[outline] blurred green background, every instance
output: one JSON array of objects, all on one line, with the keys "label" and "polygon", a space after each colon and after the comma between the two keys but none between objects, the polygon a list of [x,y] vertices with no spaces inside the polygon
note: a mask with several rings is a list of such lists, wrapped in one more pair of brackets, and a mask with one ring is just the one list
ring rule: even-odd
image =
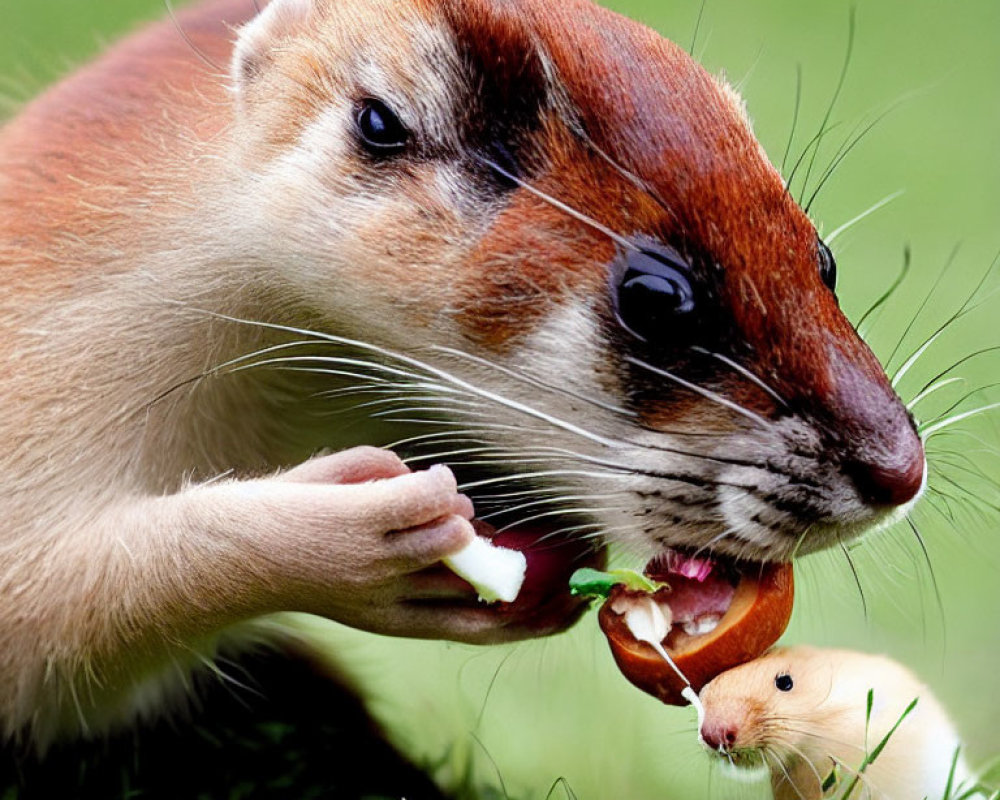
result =
[{"label": "blurred green background", "polygon": [[[811,210],[821,230],[829,233],[879,201],[901,191],[894,201],[835,238],[842,302],[855,321],[889,283],[901,264],[904,245],[912,248],[914,269],[871,331],[870,340],[884,361],[894,349],[956,246],[958,255],[913,325],[892,365],[896,365],[960,306],[1000,249],[1000,9],[996,0],[871,0],[857,4],[856,38],[846,82],[831,119],[840,124],[824,141],[810,183],[814,183],[851,131],[890,111],[840,165]],[[509,647],[485,648],[383,639],[314,621],[340,658],[368,689],[374,710],[413,755],[480,796],[591,798],[763,797],[760,788],[731,782],[697,747],[693,711],[663,707],[630,686],[617,674],[592,614],[566,636]],[[957,425],[930,444],[931,490],[912,515],[926,543],[928,558],[905,523],[868,538],[852,551],[864,602],[844,553],[821,554],[802,560],[797,571],[799,602],[785,641],[852,647],[892,654],[921,673],[953,713],[975,763],[1000,753],[999,703],[993,682],[1000,662],[1000,535],[996,532],[998,425],[987,416]],[[804,76],[792,160],[817,131],[834,91],[846,47],[850,5],[843,0],[707,0],[693,52],[714,72],[723,72],[743,91],[760,137],[773,160],[780,163],[791,129],[798,64]],[[0,90],[7,113],[143,19],[163,16],[162,0],[0,0]],[[899,385],[904,399],[911,399],[926,381],[970,352],[1000,343],[1000,296],[989,297],[1000,281],[992,278],[980,294],[986,302],[947,330]],[[611,7],[644,21],[688,48],[694,36],[700,1],[615,0]],[[968,391],[998,381],[997,359],[988,354],[960,367],[964,383],[917,408],[923,419],[935,417]],[[1000,393],[986,388],[958,409],[1000,400]]]}]

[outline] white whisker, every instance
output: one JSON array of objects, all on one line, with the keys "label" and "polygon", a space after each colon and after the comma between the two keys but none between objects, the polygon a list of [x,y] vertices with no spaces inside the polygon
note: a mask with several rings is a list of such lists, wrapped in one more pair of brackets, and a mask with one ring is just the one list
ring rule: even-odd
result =
[{"label": "white whisker", "polygon": [[753,421],[762,427],[770,428],[771,424],[761,416],[714,392],[684,379],[664,369],[649,364],[631,356],[625,356],[624,360],[657,375],[664,377],[693,392],[733,411]]}]

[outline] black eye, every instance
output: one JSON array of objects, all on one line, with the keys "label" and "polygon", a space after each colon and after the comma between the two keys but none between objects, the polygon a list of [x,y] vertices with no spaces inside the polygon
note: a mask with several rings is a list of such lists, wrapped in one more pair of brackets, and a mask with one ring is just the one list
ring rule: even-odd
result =
[{"label": "black eye", "polygon": [[794,684],[791,676],[785,672],[776,676],[774,681],[777,689],[783,692],[788,692],[792,690]]},{"label": "black eye", "polygon": [[820,276],[825,285],[832,291],[835,291],[837,279],[837,266],[833,255],[830,249],[822,240],[818,240],[818,251]]},{"label": "black eye", "polygon": [[634,335],[650,343],[679,344],[692,340],[697,327],[695,323],[697,302],[688,264],[674,251],[666,247],[654,249],[645,247],[625,252],[625,270],[618,287],[616,311],[621,324]]},{"label": "black eye", "polygon": [[368,151],[374,155],[382,156],[395,154],[404,149],[410,137],[410,133],[399,119],[397,115],[382,102],[376,99],[370,98],[360,102],[356,118],[357,127],[362,143]]}]

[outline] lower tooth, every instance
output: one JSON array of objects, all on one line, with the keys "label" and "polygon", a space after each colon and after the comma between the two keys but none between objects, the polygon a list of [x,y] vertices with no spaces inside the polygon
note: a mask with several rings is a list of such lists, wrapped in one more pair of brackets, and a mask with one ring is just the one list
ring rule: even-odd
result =
[{"label": "lower tooth", "polygon": [[689,635],[695,636],[707,634],[716,628],[721,618],[718,614],[706,614],[696,619],[683,623],[683,631]]}]

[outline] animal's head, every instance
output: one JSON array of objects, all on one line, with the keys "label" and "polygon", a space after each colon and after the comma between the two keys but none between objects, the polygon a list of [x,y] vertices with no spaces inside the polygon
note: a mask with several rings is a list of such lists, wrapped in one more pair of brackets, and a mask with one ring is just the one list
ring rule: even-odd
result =
[{"label": "animal's head", "polygon": [[407,374],[379,375],[420,408],[438,404],[456,424],[442,451],[461,449],[453,440],[465,436],[478,455],[503,473],[543,473],[558,504],[546,507],[548,494],[519,495],[525,484],[499,484],[495,490],[534,503],[521,517],[559,510],[559,526],[603,533],[648,555],[672,546],[759,561],[822,548],[895,516],[922,491],[924,452],[911,420],[879,364],[837,305],[834,259],[755,139],[736,92],[653,31],[582,0],[276,0],[241,31],[232,68],[239,184],[245,193],[233,212],[272,273],[279,272],[290,298],[327,320],[331,330],[415,356],[449,376],[406,364]]},{"label": "animal's head", "polygon": [[[828,651],[807,647],[775,648],[757,659],[722,673],[706,685],[699,694],[705,712],[700,725],[699,738],[705,747],[739,766],[769,766],[780,769],[775,762],[784,763],[790,758],[816,760],[818,769],[824,769],[829,738],[833,738],[840,748],[839,732],[843,725],[843,711],[831,698],[837,693],[835,669]],[[863,734],[865,717],[862,713],[858,718],[849,720]],[[863,703],[864,695],[859,695],[856,705]]]}]

